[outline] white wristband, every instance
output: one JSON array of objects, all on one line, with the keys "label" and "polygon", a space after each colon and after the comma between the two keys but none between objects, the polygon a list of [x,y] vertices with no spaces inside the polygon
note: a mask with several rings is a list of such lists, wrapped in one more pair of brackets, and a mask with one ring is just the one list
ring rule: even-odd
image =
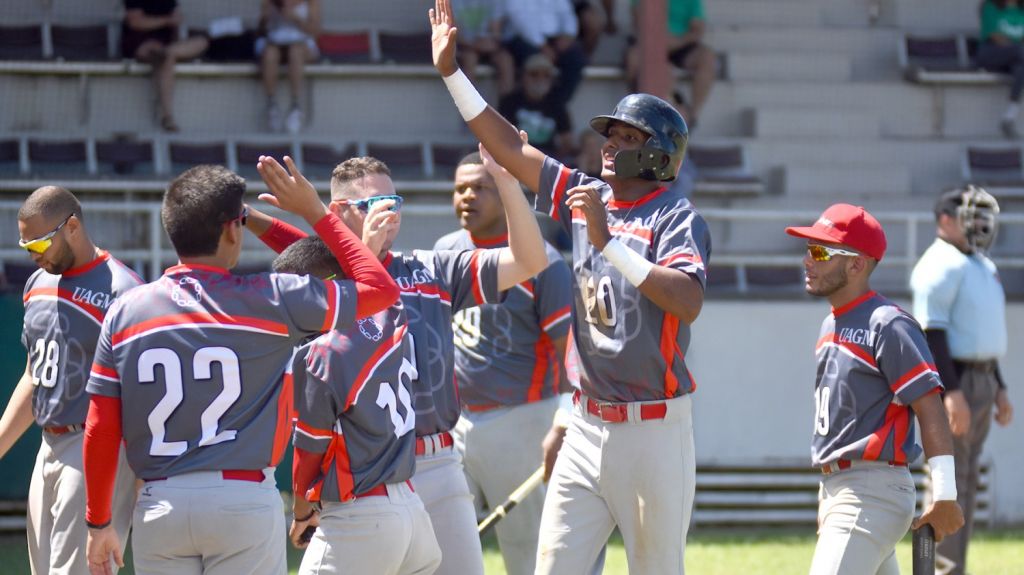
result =
[{"label": "white wristband", "polygon": [[553,425],[564,428],[567,428],[571,419],[572,409],[573,405],[571,393],[564,393],[559,395],[559,404],[554,416]]},{"label": "white wristband", "polygon": [[627,247],[616,238],[612,238],[601,252],[604,257],[618,269],[631,284],[638,287],[647,277],[655,264],[649,261],[638,253]]},{"label": "white wristband", "polygon": [[957,490],[956,486],[954,456],[952,455],[938,455],[928,459],[928,463],[930,470],[932,493],[932,500],[936,501],[957,500]]},{"label": "white wristband", "polygon": [[467,122],[475,118],[489,106],[460,68],[452,75],[442,78],[453,98],[455,104],[463,119]]}]

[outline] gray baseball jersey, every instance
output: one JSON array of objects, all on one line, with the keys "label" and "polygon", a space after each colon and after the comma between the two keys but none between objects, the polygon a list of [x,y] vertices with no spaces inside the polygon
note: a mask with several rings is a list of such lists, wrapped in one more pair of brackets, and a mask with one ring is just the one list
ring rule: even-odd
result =
[{"label": "gray baseball jersey", "polygon": [[612,234],[627,246],[656,264],[680,270],[706,285],[706,270],[711,250],[711,239],[706,222],[683,195],[664,187],[634,202],[615,201],[607,183],[565,166],[548,156],[542,168],[536,207],[561,223],[573,238],[574,334],[579,354],[580,382],[583,392],[596,399],[623,402],[666,399],[692,392],[696,386],[686,366],[685,357],[690,338],[690,328],[648,299],[590,244],[582,212],[571,213],[565,203],[566,191],[581,184],[598,188],[608,208],[608,224]]},{"label": "gray baseball jersey", "polygon": [[448,431],[457,423],[461,410],[458,392],[454,378],[454,336],[452,328],[453,312],[487,303],[500,303],[502,296],[497,287],[498,250],[475,249],[459,251],[430,251],[416,250],[409,254],[389,254],[383,263],[399,287],[409,326],[408,332],[414,360],[413,404],[416,414],[416,436],[423,436]]},{"label": "gray baseball jersey", "polygon": [[267,273],[238,276],[218,267],[179,265],[168,269],[160,279],[138,288],[116,301],[105,319],[87,389],[90,393],[121,398],[123,431],[129,463],[138,477],[149,480],[204,470],[251,470],[276,465],[287,444],[292,418],[292,394],[283,376],[298,343],[310,335],[353,325],[357,292],[352,281],[325,282],[306,276]]},{"label": "gray baseball jersey", "polygon": [[346,501],[379,485],[404,481],[412,477],[415,464],[415,414],[412,405],[412,379],[415,374],[410,359],[411,349],[406,337],[407,323],[403,307],[400,302],[384,311],[358,321],[356,326],[344,331],[328,332],[302,347],[296,356],[292,366],[297,417],[294,445],[306,451],[324,454],[322,473],[305,497],[313,501]]},{"label": "gray baseball jersey", "polygon": [[943,388],[921,328],[909,314],[875,292],[869,292],[845,306],[835,309],[823,322],[816,350],[818,368],[815,393],[816,410],[812,446],[812,464],[817,467],[840,460],[872,460],[903,464],[913,462],[923,450],[915,441],[913,414],[909,404],[928,393]]},{"label": "gray baseball jersey", "polygon": [[39,268],[27,281],[24,291],[24,323],[21,341],[29,353],[30,373],[34,385],[32,403],[35,422],[42,427],[84,424],[87,415],[89,401],[86,384],[104,317],[114,300],[127,291],[143,283],[135,273],[104,250],[92,262],[66,271],[60,275],[53,275]]},{"label": "gray baseball jersey", "polygon": [[[563,358],[558,357],[552,341],[566,336],[571,324],[571,274],[567,264],[552,246],[545,244],[550,265],[534,278],[523,282],[510,291],[502,304],[487,304],[457,312],[454,316],[455,372],[462,404],[472,411],[518,405],[543,399],[564,391],[558,367]],[[495,241],[476,241],[466,230],[458,230],[439,239],[434,249],[465,249],[507,247],[507,235]]]}]

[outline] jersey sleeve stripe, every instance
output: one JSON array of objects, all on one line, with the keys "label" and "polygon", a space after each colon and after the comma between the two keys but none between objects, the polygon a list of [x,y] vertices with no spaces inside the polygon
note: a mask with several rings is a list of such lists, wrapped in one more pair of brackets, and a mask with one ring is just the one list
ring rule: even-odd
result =
[{"label": "jersey sleeve stripe", "polygon": [[675,316],[665,313],[662,326],[660,342],[660,352],[665,363],[664,388],[665,397],[670,399],[674,398],[679,386],[679,382],[673,371],[675,357],[679,351],[677,343],[677,337],[679,326],[679,320]]},{"label": "jersey sleeve stripe", "polygon": [[451,305],[451,297],[449,293],[441,289],[437,285],[423,284],[419,284],[406,289],[401,289],[401,294],[415,295],[432,299],[439,299],[443,304]]},{"label": "jersey sleeve stripe", "polygon": [[347,448],[343,436],[337,436],[334,445],[334,465],[337,478],[337,485],[339,493],[339,499],[343,502],[348,501],[354,498],[354,479],[351,472],[351,466]]},{"label": "jersey sleeve stripe", "polygon": [[486,303],[481,288],[481,281],[479,260],[483,250],[474,250],[470,259],[470,270],[472,278],[472,292],[476,303],[481,304]]},{"label": "jersey sleeve stripe", "polygon": [[328,305],[324,321],[320,331],[325,332],[330,330],[337,324],[338,314],[340,307],[340,290],[334,281],[326,281],[324,284],[327,290],[326,299]]},{"label": "jersey sleeve stripe", "polygon": [[700,265],[704,264],[699,255],[697,255],[686,253],[681,253],[675,254],[661,260],[657,265],[668,266],[678,261],[684,261]]},{"label": "jersey sleeve stripe", "polygon": [[63,301],[69,304],[75,309],[83,313],[97,324],[102,324],[105,314],[103,310],[86,302],[75,299],[70,291],[64,289],[51,287],[32,289],[23,296],[24,305],[34,301]]},{"label": "jersey sleeve stripe", "polygon": [[571,306],[567,305],[551,314],[541,321],[540,327],[545,331],[548,331],[554,326],[564,321],[568,320],[571,316]]},{"label": "jersey sleeve stripe", "polygon": [[294,386],[294,378],[290,368],[295,354],[294,349],[284,376],[277,400],[277,409],[274,436],[270,462],[270,466],[276,466],[280,463],[288,443],[289,435],[293,422],[298,423],[294,418],[295,411],[293,390]]},{"label": "jersey sleeve stripe", "polygon": [[348,410],[351,406],[356,404],[359,396],[362,390],[373,374],[382,362],[394,352],[400,349],[408,326],[402,326],[394,332],[389,340],[380,343],[374,353],[366,362],[354,381],[345,405],[344,410]]},{"label": "jersey sleeve stripe", "polygon": [[890,387],[894,394],[899,394],[902,390],[911,385],[917,380],[930,374],[939,375],[935,366],[926,362],[922,362],[909,370],[894,383]]},{"label": "jersey sleeve stripe", "polygon": [[526,402],[533,402],[542,399],[544,383],[549,367],[554,365],[551,360],[553,355],[552,350],[553,346],[550,338],[546,333],[542,333],[535,343],[534,348],[535,361],[531,376],[531,382],[527,392]]},{"label": "jersey sleeve stripe", "polygon": [[564,197],[571,170],[563,165],[560,169],[559,174],[552,191],[552,204],[547,215],[560,222],[559,207],[564,200]]},{"label": "jersey sleeve stripe", "polygon": [[118,372],[114,369],[106,367],[96,363],[93,363],[91,367],[90,377],[92,377],[114,382],[120,382],[120,378]]},{"label": "jersey sleeve stripe", "polygon": [[614,224],[609,226],[610,233],[617,236],[629,236],[650,245],[653,240],[653,231],[649,228],[633,225]]},{"label": "jersey sleeve stripe", "polygon": [[285,324],[254,317],[234,316],[223,314],[213,314],[204,311],[180,314],[160,316],[131,326],[114,334],[111,339],[112,345],[116,347],[148,333],[170,329],[184,328],[201,326],[243,330],[287,337],[289,333],[288,328]]},{"label": "jersey sleeve stripe", "polygon": [[836,341],[835,333],[830,333],[821,338],[816,347],[815,352],[820,353],[822,349],[832,346],[837,348],[840,351],[863,363],[874,370],[878,370],[877,364],[874,358],[855,344],[849,343],[843,343]]},{"label": "jersey sleeve stripe", "polygon": [[297,432],[310,438],[316,440],[330,440],[334,435],[333,430],[316,428],[305,423],[300,419],[295,422],[295,427]]}]

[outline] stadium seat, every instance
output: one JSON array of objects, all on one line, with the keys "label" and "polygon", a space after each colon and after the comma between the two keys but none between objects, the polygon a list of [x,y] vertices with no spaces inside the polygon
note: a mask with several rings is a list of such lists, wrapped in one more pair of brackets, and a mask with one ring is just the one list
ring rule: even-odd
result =
[{"label": "stadium seat", "polygon": [[341,162],[358,154],[357,145],[350,143],[340,149],[328,144],[305,143],[301,147],[303,173],[310,181],[322,181],[329,180],[334,169]]},{"label": "stadium seat", "polygon": [[126,139],[116,139],[105,141],[97,141],[95,145],[98,173],[102,175],[134,175],[151,176],[155,175],[155,165],[153,153],[153,145],[151,141],[138,141]]},{"label": "stadium seat", "polygon": [[88,164],[88,155],[86,142],[81,140],[49,141],[51,140],[28,140],[28,152],[31,172],[36,176],[69,175],[84,175],[89,173]]},{"label": "stadium seat", "polygon": [[201,143],[170,142],[169,147],[169,156],[171,164],[171,174],[175,175],[198,164],[213,164],[228,165],[226,147],[224,142]]},{"label": "stadium seat", "polygon": [[270,155],[280,162],[285,155],[290,156],[294,155],[291,144],[279,142],[271,143],[244,143],[240,142],[235,144],[235,150],[237,166],[237,173],[248,179],[260,179],[256,166],[260,155]]},{"label": "stadium seat", "polygon": [[8,26],[0,26],[0,59],[39,59],[43,57],[42,29],[40,25]]},{"label": "stadium seat", "polygon": [[0,176],[11,177],[20,173],[19,142],[15,139],[0,140]]},{"label": "stadium seat", "polygon": [[107,25],[97,24],[99,25],[75,26],[55,25],[51,26],[51,34],[54,58],[67,60],[111,60],[114,54],[110,41],[109,29]]},{"label": "stadium seat", "polygon": [[369,63],[372,59],[372,45],[370,31],[356,31],[354,32],[324,32],[316,39],[323,58],[333,63]]},{"label": "stadium seat", "polygon": [[430,147],[432,158],[428,176],[440,179],[451,179],[458,164],[461,159],[470,153],[477,151],[476,144],[447,144],[433,143]]},{"label": "stadium seat", "polygon": [[1024,160],[1022,160],[1022,150],[1020,146],[996,147],[968,146],[964,151],[962,167],[964,181],[982,186],[998,197],[1007,197],[1024,198]]},{"label": "stadium seat", "polygon": [[735,289],[738,285],[738,271],[735,266],[727,265],[710,265],[707,270],[707,282],[709,289],[721,290],[722,289]]},{"label": "stadium seat", "polygon": [[750,173],[749,163],[745,149],[739,145],[727,144],[729,145],[690,145],[687,150],[687,156],[697,168],[698,176],[694,190],[697,195],[720,196],[751,196],[763,193],[764,185],[760,178]]},{"label": "stadium seat", "polygon": [[377,158],[387,164],[391,171],[394,178],[399,179],[422,179],[425,175],[423,156],[423,147],[419,144],[391,144],[367,143],[367,155]]},{"label": "stadium seat", "polygon": [[788,289],[800,287],[803,283],[804,275],[802,270],[793,266],[748,266],[745,271],[748,285],[760,288],[784,288]]},{"label": "stadium seat", "polygon": [[926,84],[991,84],[1005,81],[1005,75],[985,71],[976,67],[968,54],[967,42],[963,36],[950,34],[943,35],[921,36],[903,34],[898,45],[898,53],[899,63],[906,79],[911,82]]},{"label": "stadium seat", "polygon": [[382,32],[379,35],[381,58],[384,62],[400,64],[432,64],[429,32]]}]

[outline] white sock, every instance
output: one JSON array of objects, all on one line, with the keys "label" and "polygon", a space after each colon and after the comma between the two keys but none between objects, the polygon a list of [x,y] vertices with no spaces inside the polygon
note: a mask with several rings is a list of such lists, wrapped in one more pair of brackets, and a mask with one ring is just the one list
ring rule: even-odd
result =
[{"label": "white sock", "polygon": [[1015,102],[1011,102],[1008,106],[1004,114],[1003,119],[1006,120],[1016,120],[1018,116],[1019,112],[1019,104]]}]

